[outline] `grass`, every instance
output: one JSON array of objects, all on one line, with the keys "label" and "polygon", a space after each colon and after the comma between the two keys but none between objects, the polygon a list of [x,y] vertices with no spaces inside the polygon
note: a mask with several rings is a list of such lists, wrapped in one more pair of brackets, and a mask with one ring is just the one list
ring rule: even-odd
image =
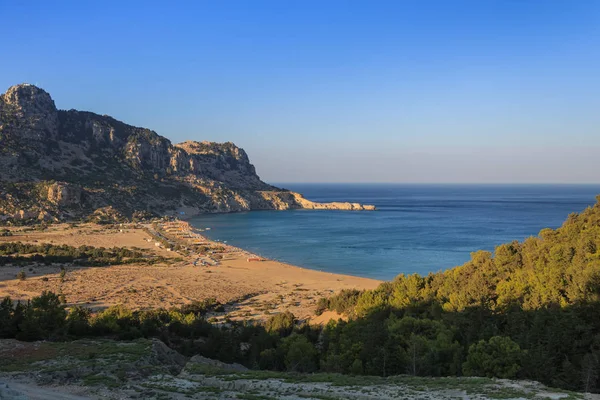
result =
[{"label": "grass", "polygon": [[246,394],[237,394],[236,397],[237,399],[250,400],[277,400],[277,398],[275,397],[268,396],[264,395]]},{"label": "grass", "polygon": [[[451,390],[462,391],[469,395],[483,395],[491,399],[512,399],[516,398],[533,399],[540,399],[544,398],[537,395],[535,390],[521,389],[509,387],[503,387],[501,383],[491,378],[475,377],[441,377],[437,378],[431,377],[399,376],[388,377],[368,376],[352,376],[333,373],[325,373],[305,374],[258,370],[240,371],[225,370],[201,364],[192,364],[185,368],[191,374],[198,374],[219,377],[224,381],[245,380],[279,380],[286,383],[328,383],[332,386],[344,387],[357,389],[385,385],[397,385],[413,391],[424,392],[429,392]],[[577,393],[548,388],[549,391],[567,395],[564,399],[569,400],[583,399],[583,396]],[[307,397],[320,398],[327,400],[337,398],[326,395],[314,394]],[[259,397],[247,397],[251,398],[261,398]]]},{"label": "grass", "polygon": [[390,385],[402,385],[419,388],[424,390],[433,389],[445,389],[452,388],[459,389],[467,387],[477,387],[494,384],[493,379],[483,378],[463,378],[459,377],[445,378],[432,378],[405,376],[384,377],[359,375],[355,376],[332,373],[323,373],[307,374],[261,370],[251,370],[242,372],[222,369],[201,364],[187,365],[186,370],[192,374],[201,374],[209,376],[220,376],[224,381],[241,380],[261,380],[276,379],[288,383],[329,383],[335,386],[367,386]]},{"label": "grass", "polygon": [[90,375],[84,377],[82,381],[83,385],[88,386],[105,386],[111,388],[116,388],[121,386],[121,383],[114,378],[106,375],[98,374]]},{"label": "grass", "polygon": [[313,394],[309,395],[299,394],[296,396],[303,398],[309,398],[323,400],[338,400],[342,397],[337,397],[325,395]]},{"label": "grass", "polygon": [[[100,367],[106,372],[111,371],[124,377],[123,365],[135,363],[141,357],[150,353],[151,347],[151,342],[144,339],[128,342],[118,342],[107,340],[81,340],[70,342],[44,342],[33,344],[29,344],[24,347],[20,348],[4,358],[0,364],[0,372],[20,372],[33,371],[47,373],[51,372],[75,370],[87,367]],[[92,380],[87,383],[92,382],[94,378],[84,377]]]},{"label": "grass", "polygon": [[148,382],[141,384],[142,387],[174,393],[178,393],[188,395],[192,395],[198,393],[202,393],[219,394],[225,391],[219,387],[213,386],[200,386],[184,388],[180,387],[175,384],[164,381],[165,382]]}]

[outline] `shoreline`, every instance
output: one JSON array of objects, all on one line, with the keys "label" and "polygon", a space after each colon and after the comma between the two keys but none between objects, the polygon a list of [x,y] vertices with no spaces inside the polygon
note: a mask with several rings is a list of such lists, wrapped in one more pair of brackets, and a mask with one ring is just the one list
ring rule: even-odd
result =
[{"label": "shoreline", "polygon": [[257,261],[263,262],[267,261],[277,263],[287,267],[295,268],[304,271],[309,271],[347,278],[355,278],[376,281],[382,283],[386,281],[371,278],[348,274],[344,274],[320,270],[313,268],[295,265],[285,261],[282,261],[268,257],[255,253],[238,246],[231,245],[221,241],[212,239],[202,234],[203,230],[196,228],[186,219],[180,218],[172,223],[179,223],[187,226],[185,231],[197,235],[201,239],[214,245],[221,246],[232,251],[239,252],[251,258],[256,258],[261,260],[254,260]]},{"label": "shoreline", "polygon": [[[320,202],[307,199],[303,194],[286,189],[276,188],[278,193],[286,193],[292,196],[294,202],[284,201],[280,204],[271,205],[274,207],[260,208],[236,209],[224,210],[202,210],[195,207],[183,206],[166,213],[163,215],[165,216],[182,220],[187,220],[205,214],[222,214],[243,212],[266,211],[286,211],[295,210],[318,211],[350,211],[354,212],[377,211],[377,206],[370,204],[354,203],[346,201],[340,201]],[[256,193],[270,193],[270,191],[259,191]],[[282,208],[281,204],[287,204]]]},{"label": "shoreline", "polygon": [[[68,306],[80,305],[97,311],[115,305],[122,305],[132,310],[180,307],[187,304],[212,298],[225,305],[225,312],[214,316],[214,322],[225,322],[229,320],[247,320],[264,321],[274,314],[290,310],[299,320],[309,320],[313,323],[325,323],[338,315],[314,316],[314,310],[320,297],[328,297],[344,289],[374,289],[383,281],[310,269],[262,257],[244,249],[207,238],[187,221],[179,219],[175,221],[157,221],[147,224],[129,223],[109,226],[93,224],[54,224],[44,231],[33,230],[27,227],[11,227],[12,236],[0,237],[0,242],[46,243],[54,245],[137,248],[149,255],[164,257],[164,261],[157,264],[124,264],[93,267],[80,267],[76,265],[40,264],[25,267],[5,266],[0,270],[0,297],[9,296],[15,300],[28,300],[45,290],[65,294]],[[24,269],[28,275],[26,280],[16,280],[16,274]],[[66,269],[66,279],[60,278],[61,266]]]}]

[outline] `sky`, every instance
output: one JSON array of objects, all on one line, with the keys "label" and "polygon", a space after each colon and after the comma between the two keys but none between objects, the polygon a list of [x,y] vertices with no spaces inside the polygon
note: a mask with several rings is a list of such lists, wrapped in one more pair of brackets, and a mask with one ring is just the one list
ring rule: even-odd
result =
[{"label": "sky", "polygon": [[271,182],[532,183],[600,183],[600,1],[455,0],[297,1],[97,1],[0,1],[0,55],[0,92],[15,84],[27,81],[49,91],[59,108],[84,110],[110,115],[129,124],[150,128],[176,142],[188,140],[232,141],[246,150],[262,179]]}]

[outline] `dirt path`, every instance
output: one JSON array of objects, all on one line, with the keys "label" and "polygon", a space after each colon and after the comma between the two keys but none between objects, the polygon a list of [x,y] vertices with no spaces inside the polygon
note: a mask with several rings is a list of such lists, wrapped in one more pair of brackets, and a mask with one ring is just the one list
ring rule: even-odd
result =
[{"label": "dirt path", "polygon": [[3,378],[0,382],[0,399],[5,400],[76,400],[85,400],[94,399],[97,397],[81,396],[59,391],[52,388],[43,388],[30,383],[28,384],[20,383],[9,380]]}]

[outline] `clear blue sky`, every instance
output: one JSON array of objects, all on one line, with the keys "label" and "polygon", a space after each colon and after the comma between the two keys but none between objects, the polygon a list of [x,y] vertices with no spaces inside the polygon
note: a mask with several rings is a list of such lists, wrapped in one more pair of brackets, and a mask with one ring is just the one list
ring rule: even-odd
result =
[{"label": "clear blue sky", "polygon": [[192,2],[76,1],[0,1],[1,32],[0,91],[22,81],[37,84],[50,92],[59,108],[87,110],[110,115],[131,124],[150,128],[176,142],[187,140],[232,141],[247,150],[261,177],[271,182],[600,182],[600,1],[569,0],[377,1],[196,1]]}]

